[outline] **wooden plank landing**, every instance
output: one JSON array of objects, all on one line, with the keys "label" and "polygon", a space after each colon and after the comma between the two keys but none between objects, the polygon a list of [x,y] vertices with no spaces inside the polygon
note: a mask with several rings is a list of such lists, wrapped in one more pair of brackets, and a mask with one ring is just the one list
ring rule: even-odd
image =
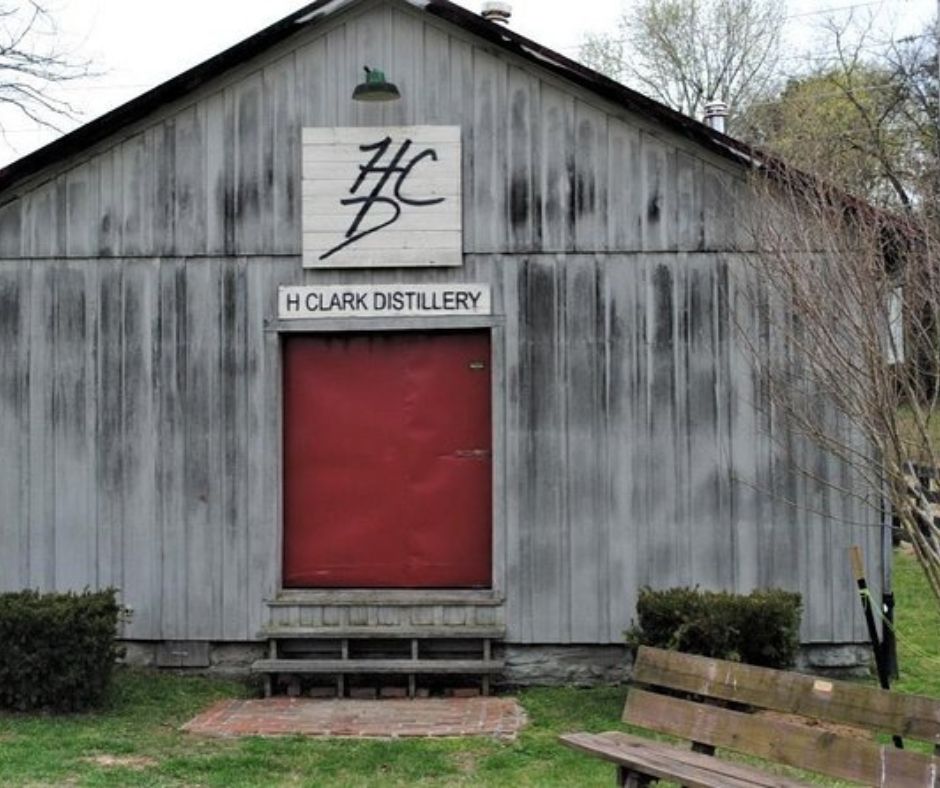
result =
[{"label": "wooden plank landing", "polygon": [[416,627],[382,626],[371,627],[365,626],[294,627],[284,626],[266,628],[260,633],[261,637],[279,640],[289,640],[312,639],[320,640],[339,639],[460,639],[484,639],[499,640],[505,637],[505,627],[445,626],[420,626]]}]

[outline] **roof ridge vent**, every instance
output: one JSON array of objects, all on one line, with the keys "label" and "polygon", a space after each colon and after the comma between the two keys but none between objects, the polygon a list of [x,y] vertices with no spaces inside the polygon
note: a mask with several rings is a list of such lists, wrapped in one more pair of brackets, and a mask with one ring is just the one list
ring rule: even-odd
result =
[{"label": "roof ridge vent", "polygon": [[482,4],[481,16],[491,22],[508,25],[512,14],[512,7],[510,3],[499,0],[487,0]]}]

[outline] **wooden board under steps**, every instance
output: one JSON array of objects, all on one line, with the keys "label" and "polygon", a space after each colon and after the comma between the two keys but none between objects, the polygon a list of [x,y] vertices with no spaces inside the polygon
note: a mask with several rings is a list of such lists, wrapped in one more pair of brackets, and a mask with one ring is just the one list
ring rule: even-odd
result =
[{"label": "wooden board under steps", "polygon": [[267,659],[254,662],[251,669],[257,673],[332,674],[371,674],[378,673],[401,674],[419,673],[434,674],[467,674],[498,673],[504,669],[505,663],[501,660],[458,660],[436,659],[427,660],[351,659]]}]

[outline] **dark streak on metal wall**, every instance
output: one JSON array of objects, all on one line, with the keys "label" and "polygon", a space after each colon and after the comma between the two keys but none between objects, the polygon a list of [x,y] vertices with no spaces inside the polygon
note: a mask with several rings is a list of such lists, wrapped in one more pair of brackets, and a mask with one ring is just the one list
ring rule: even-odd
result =
[{"label": "dark streak on metal wall", "polygon": [[[585,90],[437,19],[394,4],[340,17],[244,64],[239,78],[201,84],[186,102],[159,110],[144,125],[60,164],[0,214],[0,588],[118,585],[136,614],[126,634],[135,638],[251,640],[268,620],[263,600],[278,592],[279,357],[273,323],[277,285],[358,282],[476,282],[490,284],[501,325],[505,370],[493,408],[505,414],[505,531],[501,556],[510,643],[620,642],[641,585],[699,584],[746,590],[758,584],[784,584],[806,595],[806,640],[843,643],[863,636],[842,547],[857,541],[879,556],[878,529],[829,521],[805,508],[811,502],[850,524],[875,518],[847,495],[812,487],[785,469],[792,455],[844,482],[849,472],[794,440],[775,442],[780,428],[766,414],[766,397],[734,342],[733,316],[761,320],[736,289],[736,205],[744,187],[743,173],[653,116],[640,116]],[[300,127],[429,122],[464,127],[465,268],[453,271],[304,272],[300,267]],[[403,77],[407,98],[394,107],[357,109],[349,100],[362,40],[386,41],[386,72]],[[437,609],[412,613],[434,620]]]}]

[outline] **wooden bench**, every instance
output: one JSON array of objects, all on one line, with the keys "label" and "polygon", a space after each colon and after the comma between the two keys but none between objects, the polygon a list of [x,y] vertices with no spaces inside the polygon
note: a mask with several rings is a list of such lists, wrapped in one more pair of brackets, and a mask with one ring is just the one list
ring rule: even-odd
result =
[{"label": "wooden bench", "polygon": [[[619,786],[645,786],[660,779],[698,788],[739,788],[745,786],[794,786],[807,784],[738,762],[732,763],[714,756],[717,747],[826,776],[872,786],[940,788],[940,700],[897,693],[862,685],[642,647],[634,666],[633,681],[650,689],[630,688],[622,721],[658,733],[692,741],[692,749],[619,732],[566,734],[560,738],[565,745],[617,764]],[[934,755],[922,754],[875,741],[874,733],[904,736],[905,741],[918,740],[934,744]]]}]

